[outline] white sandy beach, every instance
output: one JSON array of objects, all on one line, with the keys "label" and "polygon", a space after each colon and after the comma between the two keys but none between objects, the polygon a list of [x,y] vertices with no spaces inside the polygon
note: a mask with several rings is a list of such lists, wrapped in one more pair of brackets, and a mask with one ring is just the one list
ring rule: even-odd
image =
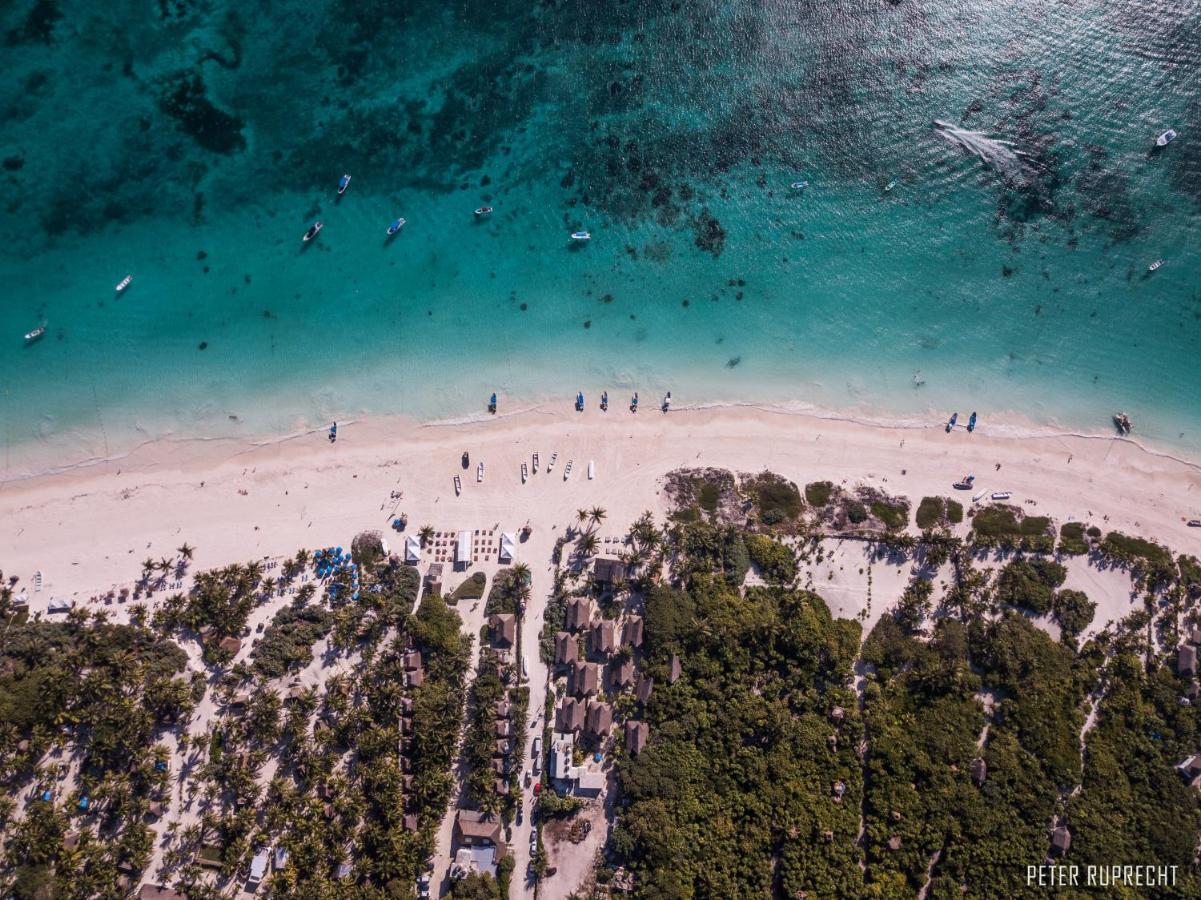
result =
[{"label": "white sandy beach", "polygon": [[[370,528],[387,529],[394,513],[407,512],[411,532],[428,523],[440,530],[519,527],[528,520],[536,531],[566,525],[579,507],[601,504],[619,529],[645,510],[662,511],[661,476],[680,466],[716,466],[749,473],[770,469],[802,485],[814,480],[870,484],[917,501],[924,495],[952,495],[951,483],[967,472],[976,473],[978,489],[1012,491],[1014,502],[1061,521],[1079,519],[1158,540],[1178,550],[1198,550],[1201,534],[1185,522],[1201,515],[1201,467],[1118,439],[1055,435],[1014,437],[1002,425],[945,434],[942,428],[894,428],[753,409],[653,411],[566,412],[545,407],[511,416],[457,425],[421,425],[391,418],[342,425],[335,445],[321,432],[254,447],[222,443],[150,443],[123,459],[0,485],[0,569],[29,591],[33,611],[52,598],[78,601],[136,580],[144,557],[171,556],[184,540],[196,547],[194,570],[262,557],[291,555],[298,549],[347,544],[356,532]],[[538,451],[543,467],[522,485],[519,466]],[[36,570],[43,571],[44,589],[35,596],[30,583]],[[477,485],[474,465],[486,462],[485,482]],[[452,478],[461,475],[463,495],[455,497]],[[464,449],[472,455],[469,471],[459,465]],[[570,481],[561,477],[569,460],[575,461]],[[594,459],[597,477],[589,482],[586,467]],[[554,452],[559,460],[549,476],[545,469]]]}]

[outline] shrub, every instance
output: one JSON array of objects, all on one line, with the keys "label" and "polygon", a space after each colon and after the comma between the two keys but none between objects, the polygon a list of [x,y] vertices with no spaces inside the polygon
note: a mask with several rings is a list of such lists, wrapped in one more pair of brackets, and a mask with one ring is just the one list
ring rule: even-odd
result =
[{"label": "shrub", "polygon": [[451,597],[452,602],[467,599],[473,600],[482,598],[486,581],[486,575],[482,572],[476,571],[456,588]]},{"label": "shrub", "polygon": [[805,499],[811,506],[820,507],[827,505],[829,503],[833,490],[833,484],[828,481],[820,481],[807,484],[805,488]]},{"label": "shrub", "polygon": [[1191,591],[1201,586],[1201,564],[1195,556],[1182,554],[1177,561],[1181,579],[1183,586]]},{"label": "shrub", "polygon": [[751,560],[761,572],[767,580],[782,584],[790,583],[796,577],[796,562],[792,549],[764,535],[754,534],[747,534],[744,539],[747,551]]},{"label": "shrub", "polygon": [[801,513],[802,505],[800,493],[796,485],[773,474],[765,472],[757,478],[754,484],[754,492],[759,511],[760,520],[767,524],[771,524],[794,519]]},{"label": "shrub", "polygon": [[871,513],[883,523],[888,530],[898,530],[905,527],[908,522],[908,505],[902,501],[891,503],[881,500],[877,500],[871,504]]},{"label": "shrub", "polygon": [[1088,544],[1085,538],[1085,527],[1083,523],[1077,522],[1069,522],[1063,524],[1060,529],[1060,536],[1059,551],[1064,554],[1075,555],[1085,554],[1088,550]]},{"label": "shrub", "polygon": [[711,482],[703,482],[697,493],[697,497],[700,507],[710,514],[716,513],[720,497],[720,489],[718,485]]},{"label": "shrub", "polygon": [[916,511],[915,518],[918,528],[924,531],[940,523],[943,517],[945,505],[943,498],[935,497],[923,497]]},{"label": "shrub", "polygon": [[853,501],[847,508],[847,512],[848,520],[854,524],[859,524],[866,521],[868,513],[864,504],[858,501]]},{"label": "shrub", "polygon": [[312,646],[332,629],[332,616],[325,608],[314,605],[284,607],[278,612],[254,650],[254,668],[269,679],[283,676],[290,666],[307,664],[311,659]]},{"label": "shrub", "polygon": [[1047,533],[1051,524],[1050,518],[1040,516],[1019,518],[1017,509],[1007,506],[989,506],[978,511],[973,520],[973,540],[976,545],[984,547],[998,546],[1023,550],[1029,552],[1050,552],[1054,546],[1054,537]]},{"label": "shrub", "polygon": [[1088,599],[1087,595],[1078,590],[1062,590],[1055,593],[1052,603],[1053,616],[1060,626],[1062,638],[1073,642],[1088,626],[1093,620],[1096,608],[1096,604]]},{"label": "shrub", "polygon": [[1115,560],[1129,564],[1144,562],[1157,567],[1167,567],[1172,565],[1172,555],[1165,547],[1150,541],[1113,531],[1106,535],[1101,545],[1101,552]]},{"label": "shrub", "polygon": [[946,504],[946,516],[948,521],[952,524],[958,524],[963,521],[964,513],[964,509],[961,503],[952,499],[947,499]]},{"label": "shrub", "polygon": [[1063,566],[1048,560],[1034,560],[1018,559],[1008,564],[1002,572],[997,585],[998,600],[1011,606],[1027,608],[1038,614],[1046,614],[1052,610],[1054,590],[1062,585],[1067,573]]}]

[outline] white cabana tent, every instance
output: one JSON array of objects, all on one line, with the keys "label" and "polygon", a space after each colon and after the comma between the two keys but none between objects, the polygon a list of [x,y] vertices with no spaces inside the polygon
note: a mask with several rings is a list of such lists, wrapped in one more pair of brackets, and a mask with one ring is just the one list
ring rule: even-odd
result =
[{"label": "white cabana tent", "polygon": [[410,535],[405,538],[404,558],[406,563],[411,564],[415,564],[420,561],[421,555],[421,548],[420,541],[415,537]]},{"label": "white cabana tent", "polygon": [[516,540],[514,535],[509,533],[501,533],[498,560],[501,563],[507,563],[512,562],[514,555],[516,544]]},{"label": "white cabana tent", "polygon": [[463,565],[468,565],[471,561],[471,533],[465,530],[458,533],[455,557],[456,564]]}]

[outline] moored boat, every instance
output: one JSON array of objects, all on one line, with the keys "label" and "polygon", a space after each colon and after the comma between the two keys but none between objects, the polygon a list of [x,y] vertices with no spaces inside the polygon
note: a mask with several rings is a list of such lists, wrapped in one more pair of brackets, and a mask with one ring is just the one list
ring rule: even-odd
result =
[{"label": "moored boat", "polygon": [[1163,259],[1157,259],[1148,265],[1148,271],[1153,272],[1157,270],[1164,264],[1165,260]]},{"label": "moored boat", "polygon": [[121,281],[116,284],[115,289],[117,293],[123,292],[132,282],[132,275],[126,275]]},{"label": "moored boat", "polygon": [[630,406],[630,412],[636,412],[638,407],[639,398],[638,397],[638,393],[634,392],[631,399]]},{"label": "moored boat", "polygon": [[967,426],[967,430],[969,433],[973,432],[976,426],[977,418],[977,414],[974,410],[970,416],[969,421]]},{"label": "moored boat", "polygon": [[339,196],[345,193],[351,181],[351,176],[348,174],[343,174],[339,180],[337,192]]},{"label": "moored boat", "polygon": [[534,452],[532,456],[532,470],[534,474],[537,474],[539,465],[539,452]]},{"label": "moored boat", "polygon": [[488,408],[490,413],[495,414],[497,410],[497,394],[492,392],[490,399]]},{"label": "moored boat", "polygon": [[1113,420],[1115,425],[1120,434],[1129,434],[1132,429],[1132,423],[1128,415],[1123,412],[1114,413]]},{"label": "moored boat", "polygon": [[41,339],[44,335],[46,331],[46,325],[42,324],[24,335],[24,341],[26,345],[31,344]]},{"label": "moored boat", "polygon": [[1167,129],[1156,138],[1156,147],[1163,147],[1175,140],[1178,135],[1174,129]]},{"label": "moored boat", "polygon": [[574,241],[588,241],[591,237],[590,232],[586,231],[576,231],[571,234],[571,239]]},{"label": "moored boat", "polygon": [[563,480],[566,481],[569,479],[572,472],[573,466],[573,460],[569,459],[565,467],[563,475]]},{"label": "moored boat", "polygon": [[523,484],[527,481],[529,473],[528,467],[526,463],[522,462],[520,467],[521,475],[521,480]]},{"label": "moored boat", "polygon": [[575,402],[575,407],[576,411],[583,411],[585,402],[584,396],[582,392],[578,392]]},{"label": "moored boat", "polygon": [[593,480],[595,476],[595,464],[594,460],[590,460],[588,464],[587,470],[587,474],[588,480]]},{"label": "moored boat", "polygon": [[399,217],[392,222],[388,227],[386,232],[388,236],[396,234],[400,229],[404,227],[406,223],[406,219],[402,217]]},{"label": "moored boat", "polygon": [[322,222],[317,221],[305,232],[302,238],[302,242],[309,242],[321,231],[324,226]]},{"label": "moored boat", "polygon": [[475,217],[480,218],[488,215],[493,211],[493,207],[489,206],[483,206],[475,209],[474,213]]},{"label": "moored boat", "polygon": [[958,413],[954,412],[946,424],[945,430],[949,434],[956,425]]},{"label": "moored boat", "polygon": [[608,405],[608,395],[606,390],[602,394],[600,407],[603,411],[607,411]]},{"label": "moored boat", "polygon": [[790,188],[794,190],[804,190],[809,186],[809,182],[806,180],[802,180],[790,183]]}]

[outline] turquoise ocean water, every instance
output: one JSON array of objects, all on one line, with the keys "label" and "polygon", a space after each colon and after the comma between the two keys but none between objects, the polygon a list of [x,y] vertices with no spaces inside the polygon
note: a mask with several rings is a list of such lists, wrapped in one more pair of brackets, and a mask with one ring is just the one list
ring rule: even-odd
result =
[{"label": "turquoise ocean water", "polygon": [[[681,404],[719,401],[787,402],[904,418],[1015,411],[1037,422],[1104,432],[1114,409],[1129,411],[1142,438],[1201,456],[1201,3],[876,1],[383,2],[164,0],[13,0],[0,6],[6,77],[0,87],[0,428],[9,476],[39,460],[69,461],[122,450],[150,436],[267,436],[366,412],[442,419],[478,413],[494,389],[506,408],[608,387],[620,407],[635,388],[651,406],[669,388]],[[1013,143],[1021,166],[1001,172],[951,144],[930,126],[936,118]],[[1163,152],[1153,152],[1155,135],[1172,125],[1181,137]],[[299,237],[315,218],[327,227],[306,249]],[[21,335],[45,320],[47,337],[24,348]],[[392,241],[383,232],[397,215],[409,223]],[[354,179],[339,203],[334,188],[343,171]],[[586,247],[568,241],[577,227],[593,232]],[[128,273],[135,282],[118,298],[112,286]],[[496,211],[481,222],[471,212],[484,203]]]}]

